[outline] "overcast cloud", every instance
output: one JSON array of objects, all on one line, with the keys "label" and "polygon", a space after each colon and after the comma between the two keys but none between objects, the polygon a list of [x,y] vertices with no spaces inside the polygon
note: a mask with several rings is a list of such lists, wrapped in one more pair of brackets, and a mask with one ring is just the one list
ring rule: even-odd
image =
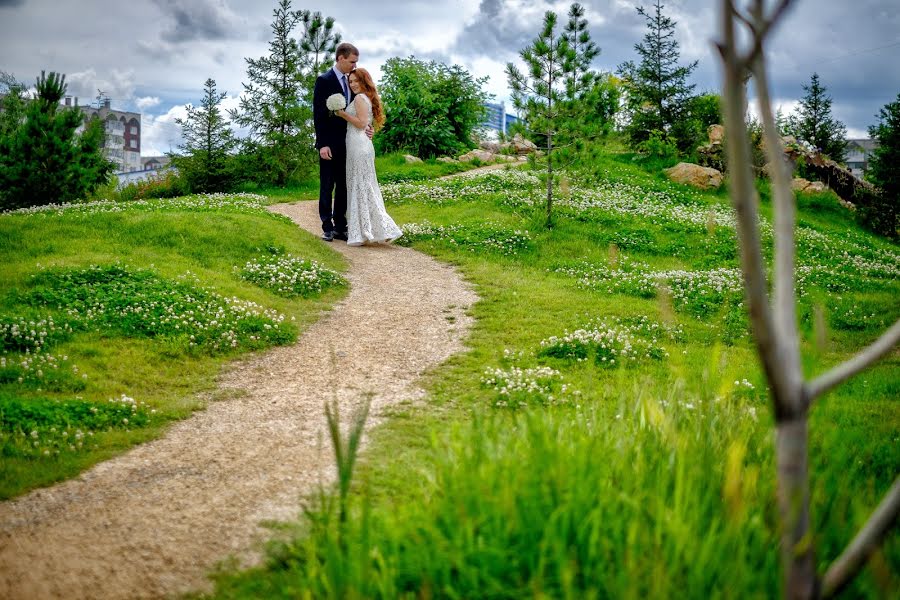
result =
[{"label": "overcast cloud", "polygon": [[[211,76],[228,96],[227,105],[234,106],[247,70],[244,58],[266,55],[275,0],[157,0],[138,2],[115,0],[0,0],[0,68],[31,84],[41,70],[65,72],[70,94],[78,96],[82,104],[92,102],[101,89],[115,108],[143,113],[143,154],[168,152],[181,142],[175,118],[184,114],[184,104],[200,102],[204,80]],[[847,126],[851,137],[864,137],[878,110],[900,94],[900,3],[895,0],[797,0],[776,32],[768,54],[775,100],[788,112],[800,97],[813,72],[817,72],[833,99],[833,115]],[[487,91],[508,103],[504,64],[518,61],[518,52],[538,34],[545,10],[555,10],[563,23],[571,2],[548,0],[380,0],[374,3],[295,2],[293,8],[317,10],[335,18],[342,36],[361,48],[361,62],[379,79],[383,62],[394,56],[410,56],[459,64],[477,77],[488,76]],[[645,24],[631,0],[583,0],[591,33],[601,52],[593,67],[613,73],[624,60],[639,60],[633,48],[645,34]],[[699,91],[716,91],[720,83],[719,65],[711,47],[717,20],[715,0],[670,0],[663,11],[676,20],[683,62],[700,61],[691,79]]]}]

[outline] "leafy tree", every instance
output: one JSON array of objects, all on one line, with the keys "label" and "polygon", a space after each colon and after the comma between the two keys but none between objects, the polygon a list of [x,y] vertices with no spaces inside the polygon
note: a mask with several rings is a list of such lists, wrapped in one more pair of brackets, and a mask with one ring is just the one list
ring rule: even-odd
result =
[{"label": "leafy tree", "polygon": [[205,83],[204,94],[200,107],[186,106],[187,114],[186,119],[176,119],[176,123],[181,126],[185,143],[178,147],[182,154],[172,156],[172,162],[187,182],[192,192],[217,192],[226,191],[232,183],[234,178],[232,154],[238,143],[233,134],[219,107],[221,100],[225,98],[226,93],[217,93],[215,80],[208,78]]},{"label": "leafy tree", "polygon": [[847,148],[846,129],[843,123],[834,119],[831,114],[832,99],[827,93],[827,88],[821,84],[817,73],[813,73],[810,84],[801,86],[806,94],[800,102],[800,107],[788,119],[788,132],[797,138],[810,144],[837,162],[844,162]]},{"label": "leafy tree", "polygon": [[245,152],[256,154],[256,178],[280,185],[311,170],[314,164],[315,153],[311,150],[313,136],[311,96],[303,71],[306,61],[298,43],[291,35],[295,27],[304,20],[305,12],[291,10],[291,0],[281,0],[273,13],[272,31],[273,37],[269,44],[269,54],[256,59],[246,58],[248,83],[243,83],[244,91],[238,109],[228,112],[235,123],[248,129],[250,134],[245,146]]},{"label": "leafy tree", "polygon": [[[26,102],[22,101],[14,85],[14,96],[24,105],[12,110],[20,110],[17,116],[4,110],[0,132],[0,209],[12,209],[44,204],[76,201],[84,198],[107,180],[113,168],[113,164],[104,158],[101,151],[104,139],[103,123],[98,119],[85,122],[81,111],[76,108],[61,107],[60,102],[66,91],[65,76],[52,72],[47,77],[43,71],[36,83],[37,96]],[[77,131],[84,123],[84,131],[79,135]]]},{"label": "leafy tree", "polygon": [[3,95],[0,98],[0,136],[8,135],[17,128],[18,128],[24,118],[24,94],[26,89],[26,85],[18,80],[11,74],[0,70],[0,91]]},{"label": "leafy tree", "polygon": [[[525,115],[528,131],[540,133],[546,153],[546,186],[545,225],[549,230],[553,225],[553,211],[554,151],[557,144],[555,136],[559,131],[567,113],[564,103],[567,89],[567,70],[578,64],[578,58],[569,44],[569,37],[557,33],[557,15],[550,10],[544,14],[543,27],[537,38],[519,53],[529,72],[524,74],[511,62],[507,64],[506,73],[512,93],[512,102],[518,112]],[[571,89],[575,89],[576,78],[570,73],[568,79]]]},{"label": "leafy tree", "polygon": [[880,144],[874,151],[866,177],[880,189],[880,194],[870,206],[860,206],[861,215],[865,224],[881,234],[897,239],[900,228],[900,93],[897,99],[880,109],[877,124],[869,127],[869,136]]},{"label": "leafy tree", "polygon": [[488,78],[473,79],[469,73],[458,65],[448,66],[434,61],[424,62],[412,56],[405,59],[397,57],[389,59],[384,65],[380,93],[386,109],[386,124],[375,140],[380,151],[405,150],[423,158],[451,154],[474,146],[473,135],[485,115],[484,103],[490,98],[481,88]]},{"label": "leafy tree", "polygon": [[645,18],[648,30],[641,43],[634,45],[641,59],[640,64],[628,61],[619,65],[618,72],[623,78],[630,121],[625,129],[631,144],[635,147],[649,138],[654,131],[675,142],[681,151],[688,150],[695,140],[689,135],[684,137],[691,128],[682,122],[689,118],[688,106],[695,86],[686,82],[697,65],[697,61],[684,65],[679,65],[680,54],[679,45],[675,37],[675,21],[663,14],[661,0],[656,0],[650,13],[643,7],[637,7],[637,12]]}]

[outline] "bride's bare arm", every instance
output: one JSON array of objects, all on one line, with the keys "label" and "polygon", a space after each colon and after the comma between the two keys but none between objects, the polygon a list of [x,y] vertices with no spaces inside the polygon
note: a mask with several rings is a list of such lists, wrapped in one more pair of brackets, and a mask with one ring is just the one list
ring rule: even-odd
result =
[{"label": "bride's bare arm", "polygon": [[[368,124],[368,120],[358,116],[349,115],[346,111],[342,110],[335,113],[346,120],[351,124],[358,129],[365,129]],[[364,102],[359,93],[354,100],[357,115],[364,115],[368,113]]]}]

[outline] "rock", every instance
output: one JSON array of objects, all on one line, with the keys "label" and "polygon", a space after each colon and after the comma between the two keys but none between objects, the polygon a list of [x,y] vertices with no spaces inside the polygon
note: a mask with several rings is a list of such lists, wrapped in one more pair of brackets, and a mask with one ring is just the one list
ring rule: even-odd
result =
[{"label": "rock", "polygon": [[437,162],[446,163],[456,163],[460,162],[456,159],[451,157],[445,156],[443,156],[436,159]]},{"label": "rock", "polygon": [[707,131],[710,144],[724,144],[725,131],[724,126],[716,124],[709,126]]},{"label": "rock", "polygon": [[494,154],[485,150],[479,149],[474,149],[467,153],[459,156],[459,161],[468,162],[477,159],[483,162],[489,162],[495,158]]},{"label": "rock", "polygon": [[406,163],[419,163],[423,161],[419,158],[412,155],[406,154],[408,155],[404,155],[404,160],[405,158]]},{"label": "rock", "polygon": [[501,147],[499,143],[493,141],[485,140],[480,142],[479,147],[480,149],[485,150],[493,154],[497,154],[500,150]]},{"label": "rock", "polygon": [[537,146],[531,141],[526,139],[520,134],[516,134],[509,143],[508,147],[512,153],[520,155],[529,154],[538,150]]},{"label": "rock", "polygon": [[792,181],[792,190],[795,192],[816,193],[825,191],[826,187],[822,182],[816,181],[810,181],[803,178],[794,178]]},{"label": "rock", "polygon": [[664,170],[669,179],[675,182],[694,186],[703,189],[716,189],[721,186],[723,179],[722,173],[716,169],[702,166],[690,163],[680,163],[673,167]]}]

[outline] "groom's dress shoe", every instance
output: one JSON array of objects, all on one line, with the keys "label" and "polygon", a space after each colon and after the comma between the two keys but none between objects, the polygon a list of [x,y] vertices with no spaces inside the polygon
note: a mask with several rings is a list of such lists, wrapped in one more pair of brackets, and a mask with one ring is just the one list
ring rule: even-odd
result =
[{"label": "groom's dress shoe", "polygon": [[332,236],[333,238],[342,241],[346,241],[348,240],[348,236],[346,232],[333,232]]},{"label": "groom's dress shoe", "polygon": [[329,242],[333,241],[333,240],[335,236],[334,232],[330,231],[327,231],[322,234],[321,238],[325,241]]}]

